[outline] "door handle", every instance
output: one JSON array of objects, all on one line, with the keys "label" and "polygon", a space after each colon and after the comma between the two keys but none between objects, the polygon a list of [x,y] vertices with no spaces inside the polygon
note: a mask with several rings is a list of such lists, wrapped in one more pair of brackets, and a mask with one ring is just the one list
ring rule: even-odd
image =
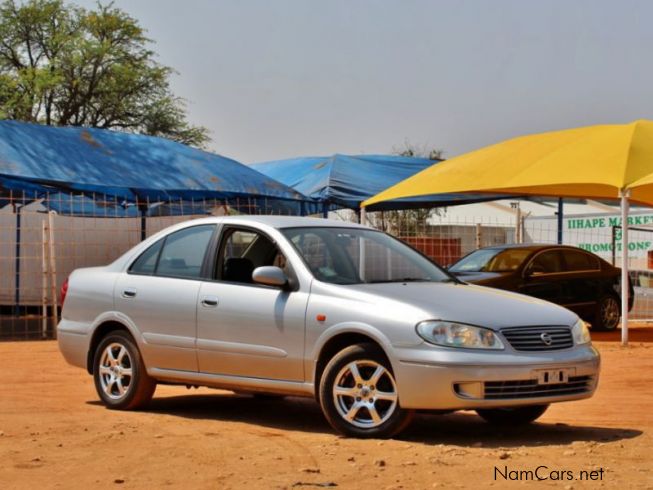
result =
[{"label": "door handle", "polygon": [[122,295],[125,298],[134,298],[136,295],[136,288],[131,287],[123,290]]},{"label": "door handle", "polygon": [[202,298],[201,302],[202,306],[207,307],[216,307],[218,304],[218,298],[214,296],[206,296]]}]

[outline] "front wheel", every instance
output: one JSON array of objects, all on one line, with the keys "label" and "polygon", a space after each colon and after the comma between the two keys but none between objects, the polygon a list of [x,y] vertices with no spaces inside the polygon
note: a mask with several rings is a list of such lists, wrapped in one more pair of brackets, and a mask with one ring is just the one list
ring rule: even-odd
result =
[{"label": "front wheel", "polygon": [[397,387],[391,367],[384,353],[373,344],[363,343],[347,347],[334,356],[325,368],[319,387],[320,403],[325,416],[333,428],[344,435],[362,438],[387,438],[396,435],[408,425],[411,419],[412,411],[402,409],[399,402]]},{"label": "front wheel", "polygon": [[504,426],[515,426],[528,424],[539,418],[547,409],[549,405],[535,405],[531,406],[507,408],[489,409],[480,409],[476,410],[477,414],[487,422],[492,424]]},{"label": "front wheel", "polygon": [[101,400],[107,408],[128,410],[141,408],[147,405],[152,398],[156,387],[156,381],[148,376],[139,351],[131,336],[123,331],[116,331],[108,334],[100,343],[95,352],[93,368],[93,374],[96,390]]}]

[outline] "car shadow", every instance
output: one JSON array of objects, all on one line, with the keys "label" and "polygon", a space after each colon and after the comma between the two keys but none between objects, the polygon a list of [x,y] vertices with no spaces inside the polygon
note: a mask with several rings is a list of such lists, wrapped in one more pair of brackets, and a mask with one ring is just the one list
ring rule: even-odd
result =
[{"label": "car shadow", "polygon": [[[627,428],[580,426],[544,421],[520,427],[497,427],[486,423],[472,412],[458,412],[449,414],[418,413],[410,426],[397,439],[426,444],[446,444],[467,447],[479,446],[479,442],[485,447],[567,445],[577,441],[607,442],[634,438],[641,435],[643,431]],[[274,429],[329,434],[334,432],[325,419],[318,404],[313,399],[292,397],[271,399],[225,393],[207,395],[203,394],[154,398],[149,407],[143,411],[152,414],[162,414],[197,420],[233,422],[242,422]],[[99,401],[88,401],[93,405],[101,405]],[[207,432],[211,432],[211,425],[207,424]]]}]

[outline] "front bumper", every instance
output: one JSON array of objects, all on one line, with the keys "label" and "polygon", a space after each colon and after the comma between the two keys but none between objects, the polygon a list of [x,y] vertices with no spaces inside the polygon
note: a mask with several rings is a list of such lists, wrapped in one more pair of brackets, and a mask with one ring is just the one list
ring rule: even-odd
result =
[{"label": "front bumper", "polygon": [[[598,384],[600,361],[599,353],[592,346],[580,346],[568,350],[543,353],[489,352],[457,352],[453,349],[442,349],[423,346],[419,348],[406,348],[397,350],[398,360],[393,365],[402,407],[413,409],[452,410],[518,406],[551,403],[588,398],[592,396]],[[538,370],[566,370],[569,374],[569,383],[556,385],[538,385]]]}]

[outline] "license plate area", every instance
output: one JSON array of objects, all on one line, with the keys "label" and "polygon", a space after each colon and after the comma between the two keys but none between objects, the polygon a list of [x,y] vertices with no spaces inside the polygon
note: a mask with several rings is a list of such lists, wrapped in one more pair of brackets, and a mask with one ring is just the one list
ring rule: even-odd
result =
[{"label": "license plate area", "polygon": [[568,368],[558,368],[560,369],[543,370],[539,370],[535,371],[537,378],[538,385],[544,385],[561,384],[568,383],[570,375],[572,375],[572,370]]}]

